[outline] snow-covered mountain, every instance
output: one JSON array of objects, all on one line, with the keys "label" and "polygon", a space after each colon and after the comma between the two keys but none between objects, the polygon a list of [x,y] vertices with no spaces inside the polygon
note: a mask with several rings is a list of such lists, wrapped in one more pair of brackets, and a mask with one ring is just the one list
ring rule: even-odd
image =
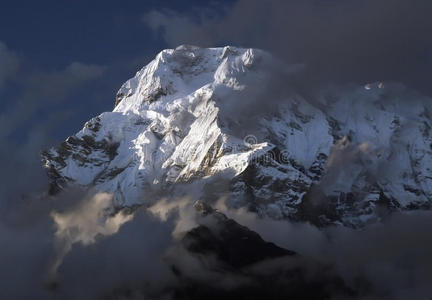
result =
[{"label": "snow-covered mountain", "polygon": [[[201,189],[201,198],[209,202],[215,201],[228,192],[227,205],[233,207],[243,207],[277,219],[285,218],[310,221],[318,225],[341,224],[354,227],[378,220],[389,211],[429,208],[432,200],[432,125],[430,105],[421,97],[397,85],[372,84],[325,90],[318,99],[306,99],[294,93],[269,93],[275,67],[286,70],[287,76],[296,69],[279,63],[264,51],[231,47],[205,49],[191,46],[181,46],[175,49],[162,50],[152,61],[121,87],[116,97],[114,111],[103,113],[87,122],[82,130],[70,137],[57,148],[43,153],[45,165],[52,180],[51,192],[57,191],[70,182],[114,194],[115,205],[119,207],[152,204],[161,195],[168,193],[181,183],[192,183]],[[276,104],[277,110],[267,109]]]}]

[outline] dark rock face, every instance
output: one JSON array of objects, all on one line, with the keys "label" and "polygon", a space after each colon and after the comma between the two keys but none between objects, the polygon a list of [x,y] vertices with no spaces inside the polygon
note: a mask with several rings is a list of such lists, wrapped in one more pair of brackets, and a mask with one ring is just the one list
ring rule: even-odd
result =
[{"label": "dark rock face", "polygon": [[[265,241],[255,232],[216,211],[211,212],[206,214],[203,218],[203,224],[187,232],[178,245],[168,253],[167,259],[180,283],[174,290],[173,295],[174,299],[309,299],[330,299],[335,296],[350,297],[355,294],[346,287],[342,279],[332,274],[330,268],[307,260],[294,252]],[[177,256],[181,256],[182,261],[187,255],[193,259],[187,263],[180,263]],[[199,268],[189,267],[197,263]]]},{"label": "dark rock face", "polygon": [[[45,150],[41,154],[50,181],[49,194],[53,195],[61,191],[69,183],[74,181],[72,179],[65,177],[60,174],[59,170],[67,166],[67,161],[70,157],[79,167],[107,165],[118,155],[117,150],[119,146],[119,142],[114,142],[110,137],[100,140],[96,140],[97,133],[101,126],[99,117],[96,117],[85,123],[84,128],[89,129],[89,134],[79,137],[75,135],[69,137],[56,149]],[[110,170],[112,177],[118,174],[114,170]],[[107,177],[110,174],[100,174]],[[96,152],[98,155],[92,157]]]},{"label": "dark rock face", "polygon": [[240,268],[268,259],[280,257],[288,255],[294,255],[296,253],[279,247],[275,244],[264,241],[257,233],[239,224],[233,220],[226,218],[222,213],[214,212],[212,217],[217,218],[218,222],[217,227],[212,229],[204,225],[202,225],[191,230],[185,235],[182,241],[183,246],[191,253],[207,255],[213,254],[223,263],[235,269]]},{"label": "dark rock face", "polygon": [[125,96],[123,93],[119,92],[116,95],[114,108],[117,107],[118,104],[122,101]]}]

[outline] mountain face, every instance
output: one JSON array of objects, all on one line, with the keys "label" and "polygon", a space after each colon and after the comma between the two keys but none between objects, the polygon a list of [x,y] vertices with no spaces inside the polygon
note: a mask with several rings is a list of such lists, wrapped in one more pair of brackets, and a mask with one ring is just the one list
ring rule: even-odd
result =
[{"label": "mountain face", "polygon": [[432,197],[432,134],[431,106],[424,99],[400,86],[377,84],[326,89],[312,100],[293,92],[281,93],[273,85],[275,74],[289,76],[298,69],[280,64],[265,51],[230,47],[205,49],[189,46],[181,46],[175,49],[162,50],[152,61],[122,86],[117,94],[113,111],[104,113],[88,121],[76,135],[68,137],[59,147],[43,152],[45,166],[52,181],[51,192],[54,193],[71,183],[114,194],[114,202],[117,208],[151,204],[180,185],[192,184],[202,199],[210,204],[228,193],[227,205],[234,208],[245,207],[261,215],[276,218],[309,221],[318,225],[341,224],[355,228],[379,220],[390,211],[430,208]]}]

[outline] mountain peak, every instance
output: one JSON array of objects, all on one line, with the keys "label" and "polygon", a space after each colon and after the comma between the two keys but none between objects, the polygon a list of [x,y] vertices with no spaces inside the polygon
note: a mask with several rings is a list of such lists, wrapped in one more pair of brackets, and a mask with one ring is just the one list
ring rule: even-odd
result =
[{"label": "mountain peak", "polygon": [[[430,129],[432,125],[427,113],[431,109],[419,99],[413,99],[407,106],[403,93],[395,96],[391,85],[367,89],[361,86],[338,90],[332,96],[310,101],[294,94],[290,96],[271,92],[272,70],[290,68],[282,65],[274,66],[276,61],[266,51],[228,46],[220,48],[200,48],[195,46],[183,45],[173,49],[163,50],[148,64],[122,85],[116,96],[115,109],[111,112],[105,112],[86,123],[83,129],[54,149],[44,152],[45,165],[52,180],[53,191],[71,183],[114,194],[114,204],[119,207],[150,204],[179,184],[196,183],[201,197],[212,203],[228,191],[230,196],[226,203],[232,207],[246,207],[266,216],[311,221],[320,225],[339,224],[356,227],[379,219],[382,205],[389,210],[429,207],[432,199],[432,179],[429,175],[432,158]],[[277,104],[277,114],[263,114],[269,104]],[[223,189],[218,186],[221,181],[226,182]]]}]

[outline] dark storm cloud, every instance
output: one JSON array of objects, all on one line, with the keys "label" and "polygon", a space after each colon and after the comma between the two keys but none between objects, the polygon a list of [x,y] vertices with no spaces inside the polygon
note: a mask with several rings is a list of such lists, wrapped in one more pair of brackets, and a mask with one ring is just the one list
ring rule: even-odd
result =
[{"label": "dark storm cloud", "polygon": [[432,212],[419,211],[406,214],[398,213],[387,218],[381,223],[369,225],[361,230],[339,227],[331,227],[324,229],[319,229],[307,223],[295,223],[259,218],[255,214],[242,210],[226,210],[226,207],[219,206],[229,217],[259,233],[263,238],[285,248],[293,250],[299,253],[309,261],[317,261],[330,266],[333,271],[344,279],[345,283],[359,293],[357,299],[429,299],[432,294],[432,289],[429,282],[432,275],[432,260],[429,254],[432,250],[432,238],[428,230],[432,224]]},{"label": "dark storm cloud", "polygon": [[[63,262],[58,271],[58,278],[59,288],[52,293],[59,298],[67,297],[71,299],[94,299],[103,295],[111,296],[116,299],[113,295],[116,290],[132,290],[138,300],[142,293],[150,294],[159,292],[174,282],[173,275],[163,260],[163,254],[172,242],[171,233],[173,229],[173,219],[162,222],[152,216],[143,209],[136,212],[131,220],[122,225],[117,234],[96,236],[95,242],[90,244],[76,243],[71,252],[66,255]],[[83,229],[88,225],[83,221]],[[92,221],[97,222],[97,219]]]},{"label": "dark storm cloud", "polygon": [[[162,222],[143,210],[136,212],[131,220],[121,226],[116,235],[110,233],[112,223],[99,225],[99,216],[103,214],[105,206],[91,205],[92,199],[97,199],[101,195],[71,187],[54,198],[45,197],[33,198],[21,203],[11,214],[11,219],[6,220],[2,219],[0,223],[0,243],[4,246],[0,253],[0,299],[93,299],[105,295],[112,296],[116,289],[130,289],[139,296],[143,291],[147,294],[162,293],[164,289],[174,283],[173,275],[163,260],[163,254],[172,242],[171,233],[175,225],[172,218]],[[59,224],[64,224],[69,228],[62,231],[63,238],[73,238],[78,231],[78,238],[71,251],[65,254],[56,274],[51,273],[52,264],[58,255],[58,235]],[[58,215],[53,218],[53,212]],[[84,204],[86,211],[82,210]]]},{"label": "dark storm cloud", "polygon": [[170,11],[154,11],[146,14],[143,19],[148,25],[163,36],[168,45],[175,47],[181,44],[194,44],[202,46],[213,46],[227,43],[236,46],[258,47],[269,51],[291,63],[304,63],[306,67],[299,81],[311,88],[314,84],[355,82],[362,83],[380,80],[397,81],[431,94],[429,83],[432,53],[431,49],[432,41],[429,36],[432,31],[432,20],[430,16],[432,3],[427,0],[410,1],[400,0],[380,0],[348,1],[330,0],[326,1],[240,0],[235,3],[223,17],[207,19],[203,18],[197,13],[188,16]]},{"label": "dark storm cloud", "polygon": [[[53,295],[70,295],[81,298],[94,297],[101,294],[109,295],[113,300],[127,294],[142,298],[152,293],[156,299],[182,284],[173,275],[166,263],[178,266],[187,278],[194,278],[206,286],[228,291],[253,283],[252,273],[259,276],[271,276],[282,270],[301,269],[312,278],[320,280],[335,276],[343,278],[344,282],[354,293],[352,299],[428,299],[432,292],[429,282],[431,276],[432,264],[429,254],[432,249],[432,239],[427,230],[432,224],[431,212],[414,212],[410,214],[395,214],[379,224],[368,225],[361,231],[339,227],[320,229],[306,223],[294,223],[263,218],[243,209],[229,210],[218,203],[219,209],[238,222],[261,234],[263,238],[287,249],[295,250],[301,256],[285,259],[264,261],[252,266],[240,274],[224,269],[224,263],[216,259],[212,254],[196,256],[174,243],[171,238],[173,233],[179,234],[179,228],[190,229],[190,223],[217,226],[210,221],[197,215],[191,207],[194,199],[173,197],[172,201],[160,200],[152,210],[165,215],[165,222],[152,218],[145,209],[139,209],[132,221],[124,224],[117,234],[101,239],[94,244],[86,247],[78,245],[69,253],[59,271],[61,286]],[[331,295],[336,296],[341,288],[329,289]],[[123,292],[116,296],[115,290]],[[345,297],[333,299],[348,299]],[[289,278],[286,284],[290,284]]]},{"label": "dark storm cloud", "polygon": [[[35,200],[22,206],[14,224],[0,224],[0,242],[9,246],[0,253],[0,295],[8,299],[15,297],[39,299],[94,299],[105,295],[109,299],[138,299],[151,296],[152,299],[170,299],[172,292],[183,284],[170,269],[171,264],[181,267],[181,271],[192,279],[196,279],[204,285],[228,291],[254,283],[252,276],[271,276],[283,270],[301,269],[310,276],[309,280],[338,276],[356,293],[354,299],[428,299],[432,292],[429,283],[432,267],[432,261],[429,256],[432,246],[432,239],[427,230],[432,224],[431,212],[415,212],[411,214],[396,214],[380,224],[366,226],[362,231],[345,228],[335,228],[319,229],[309,224],[261,218],[245,209],[228,210],[220,200],[216,207],[233,219],[259,233],[266,240],[300,253],[301,257],[286,259],[263,261],[240,274],[224,269],[224,264],[211,255],[196,256],[181,247],[174,247],[173,235],[181,239],[181,232],[201,224],[216,226],[195,213],[192,207],[195,199],[174,196],[169,200],[158,201],[150,210],[162,219],[155,218],[143,207],[135,211],[132,219],[122,225],[115,234],[102,230],[104,226],[92,212],[95,207],[98,216],[102,216],[105,207],[87,205],[95,195],[72,189],[63,192],[53,202],[48,198]],[[83,233],[64,258],[54,279],[50,276],[49,267],[55,256],[54,246],[55,221],[49,216],[54,210],[64,217],[59,224],[72,224],[66,236],[73,237],[79,230]],[[339,287],[328,292],[337,295]],[[76,216],[81,220],[79,224],[74,221]],[[93,235],[95,227],[99,234]],[[291,282],[288,277],[287,286]],[[81,210],[84,203],[85,211]]]}]

